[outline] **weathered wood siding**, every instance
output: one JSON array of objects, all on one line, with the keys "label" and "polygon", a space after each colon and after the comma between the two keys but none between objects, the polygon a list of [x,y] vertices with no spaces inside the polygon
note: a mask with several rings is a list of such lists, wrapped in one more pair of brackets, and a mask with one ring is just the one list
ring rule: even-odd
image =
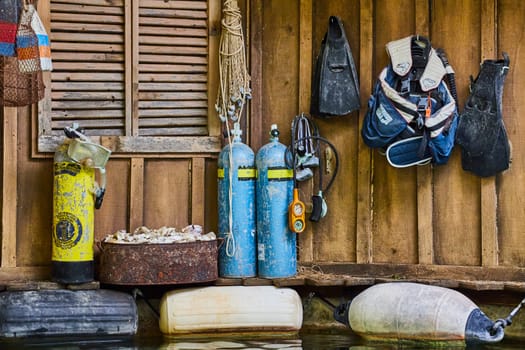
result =
[{"label": "weathered wood siding", "polygon": [[[288,123],[299,112],[309,110],[310,77],[311,69],[331,15],[342,17],[360,76],[362,108],[359,113],[328,120],[317,120],[322,134],[336,145],[341,157],[341,171],[333,189],[327,194],[328,216],[300,236],[299,254],[302,262],[363,264],[361,271],[366,271],[366,264],[430,265],[471,267],[490,266],[523,267],[525,248],[520,242],[523,229],[522,161],[520,115],[524,98],[522,69],[525,56],[519,51],[523,45],[525,5],[518,1],[474,0],[461,1],[387,0],[365,1],[346,0],[338,1],[305,0],[301,1],[256,1],[252,16],[263,23],[258,32],[252,32],[252,61],[261,67],[252,67],[252,71],[261,72],[254,80],[262,78],[260,106],[253,106],[252,119],[266,130],[275,122],[284,130],[285,140],[289,137]],[[384,44],[412,34],[429,36],[434,46],[444,48],[456,72],[461,112],[467,97],[470,75],[477,76],[482,59],[499,59],[503,50],[511,56],[511,67],[504,89],[504,118],[513,147],[513,161],[511,169],[496,177],[482,179],[462,170],[459,146],[455,150],[447,165],[398,169],[389,166],[385,158],[362,143],[360,130],[371,89],[380,71],[389,62]],[[253,145],[266,143],[265,134],[255,135]],[[304,184],[303,199],[309,200],[311,188]]]},{"label": "weathered wood siding", "polygon": [[[299,239],[300,262],[320,264],[333,263],[358,265],[361,271],[377,272],[383,266],[403,266],[407,274],[424,264],[428,273],[447,274],[457,278],[513,279],[517,270],[522,277],[525,266],[525,247],[522,243],[525,226],[525,157],[523,120],[525,95],[524,70],[525,2],[518,0],[286,0],[252,0],[241,4],[248,23],[249,55],[254,96],[249,109],[248,140],[254,151],[267,142],[271,123],[279,124],[282,143],[289,143],[291,119],[300,112],[309,110],[311,70],[331,14],[342,18],[360,76],[362,110],[347,116],[317,121],[322,135],[336,145],[340,158],[339,176],[327,196],[328,215],[318,223],[312,224]],[[462,170],[460,152],[457,146],[447,165],[399,169],[392,168],[378,152],[365,146],[361,139],[360,129],[372,87],[380,71],[388,62],[384,44],[412,34],[428,35],[434,46],[444,48],[455,70],[461,111],[467,96],[470,75],[476,76],[482,59],[500,58],[502,50],[510,53],[511,65],[504,91],[504,119],[513,147],[512,169],[493,178],[481,179]],[[217,219],[216,186],[216,160],[214,155],[150,156],[120,154],[108,163],[108,191],[101,210],[96,212],[96,239],[119,229],[133,229],[140,225],[155,227],[166,225],[180,227],[189,223],[202,223],[207,230],[216,230]],[[33,157],[36,110],[29,108],[5,108],[3,112],[3,181],[0,279],[43,278],[47,276],[51,253],[52,182],[52,160],[48,157]],[[301,185],[303,200],[309,201],[313,188],[310,182]],[[484,275],[479,267],[491,267]]]}]

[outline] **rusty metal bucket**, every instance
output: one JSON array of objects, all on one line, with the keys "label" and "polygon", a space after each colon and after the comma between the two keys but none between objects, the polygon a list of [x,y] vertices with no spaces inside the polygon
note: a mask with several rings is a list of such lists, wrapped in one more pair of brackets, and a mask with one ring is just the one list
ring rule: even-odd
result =
[{"label": "rusty metal bucket", "polygon": [[182,243],[160,244],[125,244],[101,242],[99,245],[100,251],[99,281],[102,283],[120,285],[158,285],[189,284],[215,281],[218,277],[218,266],[217,262],[218,250],[221,240],[211,240]]}]

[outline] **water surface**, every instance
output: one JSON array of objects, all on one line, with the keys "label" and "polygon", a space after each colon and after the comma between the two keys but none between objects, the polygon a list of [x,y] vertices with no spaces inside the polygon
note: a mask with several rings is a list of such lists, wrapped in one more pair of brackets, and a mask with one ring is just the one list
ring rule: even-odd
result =
[{"label": "water surface", "polygon": [[470,346],[454,344],[436,346],[423,343],[406,344],[378,343],[368,343],[352,334],[339,334],[333,335],[309,333],[290,338],[237,337],[208,339],[202,338],[169,338],[165,337],[122,339],[107,339],[103,340],[91,338],[73,339],[68,338],[54,339],[35,339],[0,342],[0,350],[21,350],[25,349],[46,350],[140,350],[230,350],[234,349],[241,350],[274,350],[278,349],[291,350],[394,350],[401,349],[405,350],[428,349],[504,350],[525,349],[525,344],[505,339],[501,343]]}]

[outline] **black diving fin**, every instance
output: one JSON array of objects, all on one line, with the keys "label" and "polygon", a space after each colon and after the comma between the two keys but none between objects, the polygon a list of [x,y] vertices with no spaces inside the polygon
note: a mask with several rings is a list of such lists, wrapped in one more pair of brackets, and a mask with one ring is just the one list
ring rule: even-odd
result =
[{"label": "black diving fin", "polygon": [[350,113],[360,108],[359,85],[357,73],[351,49],[348,43],[343,25],[340,19],[335,16],[330,16],[328,29],[322,41],[320,51],[316,61],[313,77],[310,113],[315,116],[320,117],[329,117],[345,115]]},{"label": "black diving fin", "polygon": [[460,117],[455,140],[462,148],[461,156],[463,169],[471,172],[481,177],[490,177],[508,169],[512,160],[510,143],[503,120],[503,108],[502,103],[504,83],[509,70],[510,59],[507,53],[503,53],[503,59],[487,59],[482,62],[480,70],[476,79],[471,79],[470,92],[463,111]]}]

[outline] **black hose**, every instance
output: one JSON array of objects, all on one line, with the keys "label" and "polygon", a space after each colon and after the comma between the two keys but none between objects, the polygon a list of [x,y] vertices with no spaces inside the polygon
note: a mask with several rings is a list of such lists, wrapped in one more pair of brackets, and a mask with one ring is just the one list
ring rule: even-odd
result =
[{"label": "black hose", "polygon": [[[339,158],[338,153],[334,145],[329,141],[325,138],[320,136],[309,136],[311,137],[306,137],[302,139],[312,139],[318,141],[320,141],[324,143],[330,147],[334,153],[335,161],[335,165],[333,174],[329,182],[324,189],[319,189],[324,193],[329,190],[329,189],[332,185],[338,172],[339,164]],[[298,139],[296,142],[299,141]]]},{"label": "black hose", "polygon": [[[296,150],[299,145],[303,142],[311,140],[316,142],[314,153],[318,153],[320,149],[320,141],[332,149],[335,157],[335,163],[334,172],[327,186],[323,190],[323,184],[322,167],[319,165],[319,190],[323,193],[329,190],[333,183],[337,174],[339,165],[339,158],[337,150],[333,144],[325,138],[320,136],[318,126],[303,113],[295,117],[292,123],[291,138],[291,145],[286,149],[285,156],[285,161],[287,165],[293,169],[294,175],[294,188],[297,188],[296,175],[295,177],[296,169],[296,158],[297,154]],[[296,139],[297,123],[306,120],[313,128],[313,135]],[[293,164],[289,164],[290,157]],[[287,155],[291,152],[291,157]],[[320,153],[318,158],[321,158]]]}]

